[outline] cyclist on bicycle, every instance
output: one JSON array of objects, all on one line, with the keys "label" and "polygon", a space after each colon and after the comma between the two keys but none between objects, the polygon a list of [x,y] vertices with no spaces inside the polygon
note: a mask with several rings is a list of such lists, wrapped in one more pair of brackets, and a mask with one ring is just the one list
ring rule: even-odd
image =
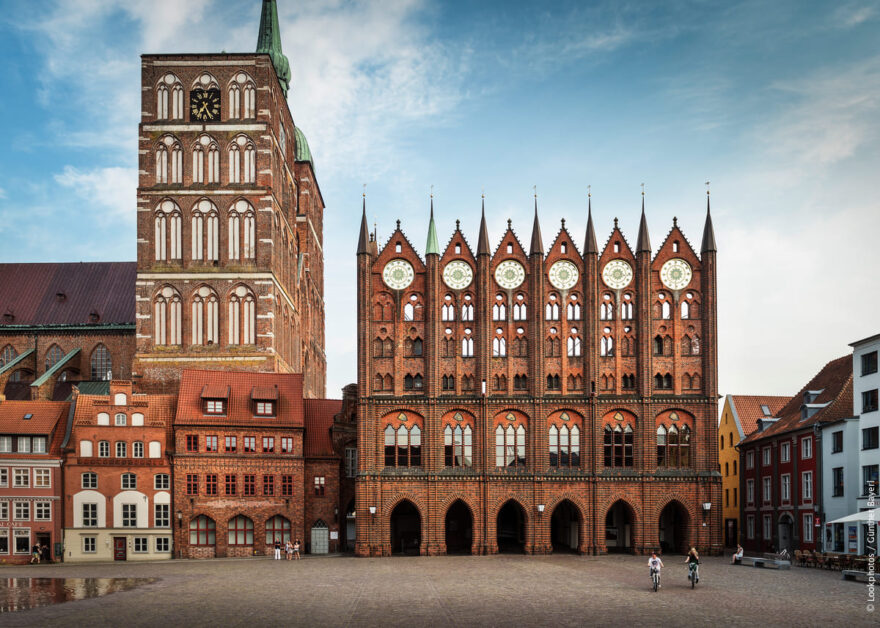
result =
[{"label": "cyclist on bicycle", "polygon": [[685,563],[688,565],[689,571],[694,569],[696,582],[699,582],[699,574],[698,565],[700,564],[700,560],[699,555],[695,547],[691,547],[686,558]]},{"label": "cyclist on bicycle", "polygon": [[[652,552],[651,557],[648,562],[650,570],[650,575],[653,577],[654,572],[657,572],[659,579],[660,570],[663,566],[662,560],[657,556],[656,552]],[[658,587],[660,586],[658,583]]]}]

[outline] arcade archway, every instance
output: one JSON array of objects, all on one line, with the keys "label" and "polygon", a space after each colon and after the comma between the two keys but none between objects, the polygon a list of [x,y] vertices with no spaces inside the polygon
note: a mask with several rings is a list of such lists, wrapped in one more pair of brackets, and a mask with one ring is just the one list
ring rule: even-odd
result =
[{"label": "arcade archway", "polygon": [[551,518],[551,542],[554,553],[567,552],[577,552],[579,545],[579,540],[581,517],[577,507],[570,501],[566,499],[559,503],[553,511]]},{"label": "arcade archway", "polygon": [[447,509],[445,520],[445,538],[447,554],[471,554],[473,539],[473,518],[469,507],[461,500],[457,500]]},{"label": "arcade archway", "polygon": [[390,517],[390,529],[392,553],[396,554],[419,555],[421,539],[421,517],[417,508],[409,500],[403,500],[393,510]]},{"label": "arcade archway", "polygon": [[496,523],[498,552],[503,553],[524,553],[525,547],[525,512],[521,505],[514,500],[510,500],[504,504],[498,513]]}]

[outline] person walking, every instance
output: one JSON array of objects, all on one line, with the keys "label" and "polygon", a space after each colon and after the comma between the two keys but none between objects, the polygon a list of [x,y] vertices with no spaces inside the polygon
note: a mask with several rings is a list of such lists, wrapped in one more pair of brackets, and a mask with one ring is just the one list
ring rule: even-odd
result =
[{"label": "person walking", "polygon": [[295,560],[300,560],[300,553],[301,541],[297,538],[294,543],[293,546],[293,551]]},{"label": "person walking", "polygon": [[38,565],[41,561],[40,556],[40,548],[39,544],[35,544],[32,548],[32,557],[30,561],[32,565],[35,561]]},{"label": "person walking", "polygon": [[274,542],[274,559],[276,560],[280,560],[281,558],[281,544],[280,542],[277,538]]}]

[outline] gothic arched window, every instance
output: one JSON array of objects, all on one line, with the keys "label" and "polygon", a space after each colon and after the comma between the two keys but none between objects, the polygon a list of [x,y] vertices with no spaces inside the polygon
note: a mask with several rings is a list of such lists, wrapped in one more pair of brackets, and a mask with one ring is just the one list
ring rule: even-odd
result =
[{"label": "gothic arched window", "polygon": [[214,139],[206,135],[202,135],[195,143],[193,147],[193,163],[192,178],[194,183],[206,183],[211,184],[220,182],[219,146]]},{"label": "gothic arched window", "polygon": [[112,377],[112,359],[109,351],[104,344],[98,344],[92,352],[90,359],[90,379],[94,381],[109,381]]},{"label": "gothic arched window", "polygon": [[173,201],[163,200],[156,209],[154,220],[154,233],[155,257],[157,261],[176,260],[181,259],[181,214],[179,209]]},{"label": "gothic arched window", "polygon": [[169,286],[165,286],[154,296],[153,309],[153,319],[154,341],[156,345],[179,345],[183,342],[181,336],[182,316],[181,299],[176,290]]},{"label": "gothic arched window", "polygon": [[202,286],[193,294],[192,307],[192,344],[197,345],[206,344],[210,345],[219,343],[219,300],[215,292],[207,286]]},{"label": "gothic arched window", "polygon": [[255,307],[255,299],[253,293],[245,286],[239,285],[229,294],[228,309],[229,345],[249,345],[256,344],[255,326],[256,322]]},{"label": "gothic arched window", "polygon": [[157,120],[179,120],[183,119],[183,87],[178,78],[173,73],[167,73],[159,82],[157,86]]},{"label": "gothic arched window", "polygon": [[248,201],[242,199],[234,203],[228,214],[228,243],[230,260],[249,259],[255,258],[255,214],[253,208]]},{"label": "gothic arched window", "polygon": [[47,371],[57,364],[65,355],[63,351],[57,344],[53,344],[48,350],[46,354],[46,358],[45,365]]}]

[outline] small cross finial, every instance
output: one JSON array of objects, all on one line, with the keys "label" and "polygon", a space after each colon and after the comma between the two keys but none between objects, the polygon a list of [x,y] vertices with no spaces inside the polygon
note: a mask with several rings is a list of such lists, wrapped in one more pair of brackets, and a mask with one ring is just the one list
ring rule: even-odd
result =
[{"label": "small cross finial", "polygon": [[398,230],[400,229],[400,225],[401,223],[400,219],[397,219],[396,222],[396,226]]},{"label": "small cross finial", "polygon": [[433,189],[434,187],[433,183],[430,187],[430,198],[433,198]]},{"label": "small cross finial", "polygon": [[483,186],[481,189],[481,198],[484,199],[485,199],[485,190]]},{"label": "small cross finial", "polygon": [[588,185],[588,197],[591,197],[591,185]]},{"label": "small cross finial", "polygon": [[363,190],[362,197],[365,198],[366,194],[366,189],[367,185],[365,182],[363,185]]},{"label": "small cross finial", "polygon": [[456,224],[456,230],[459,230],[460,226],[460,220],[458,219],[457,218],[455,222]]},{"label": "small cross finial", "polygon": [[673,226],[676,227],[677,227],[677,218],[675,215],[673,218]]},{"label": "small cross finial", "polygon": [[561,222],[562,229],[565,229],[565,218],[563,218],[562,217]]},{"label": "small cross finial", "polygon": [[534,198],[538,198],[537,197],[536,185],[533,185],[533,188]]},{"label": "small cross finial", "polygon": [[512,220],[509,218],[507,219],[508,229],[511,229],[512,224]]},{"label": "small cross finial", "polygon": [[645,192],[645,184],[643,183],[641,183],[641,194],[644,198]]},{"label": "small cross finial", "polygon": [[617,228],[618,228],[618,219],[616,216],[614,219],[614,227]]},{"label": "small cross finial", "polygon": [[710,181],[707,180],[705,183],[707,190],[707,197],[710,193]]}]

